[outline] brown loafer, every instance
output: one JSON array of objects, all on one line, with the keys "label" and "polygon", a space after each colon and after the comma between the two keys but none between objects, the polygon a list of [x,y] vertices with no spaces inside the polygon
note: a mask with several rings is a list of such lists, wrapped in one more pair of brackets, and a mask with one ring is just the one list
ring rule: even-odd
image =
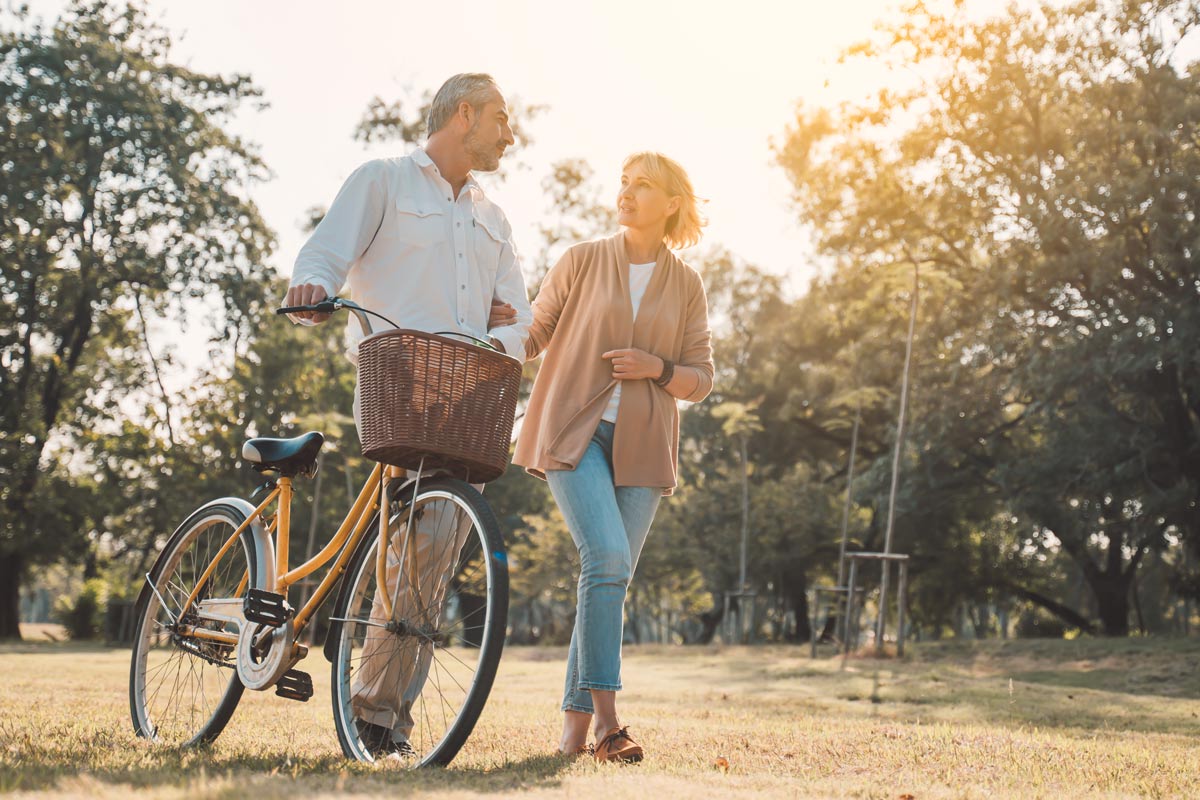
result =
[{"label": "brown loafer", "polygon": [[604,737],[594,747],[594,757],[599,762],[611,762],[634,763],[640,762],[644,756],[644,751],[641,745],[637,744],[628,733],[627,727],[611,728]]}]

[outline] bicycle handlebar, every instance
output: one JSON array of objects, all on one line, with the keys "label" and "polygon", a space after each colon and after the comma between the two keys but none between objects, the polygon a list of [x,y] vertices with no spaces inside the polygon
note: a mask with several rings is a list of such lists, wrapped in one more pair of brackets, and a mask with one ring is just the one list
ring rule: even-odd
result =
[{"label": "bicycle handlebar", "polygon": [[305,312],[331,313],[337,310],[338,304],[334,302],[334,299],[328,299],[311,305],[306,305],[283,307],[276,309],[276,314],[280,315],[292,313]]},{"label": "bicycle handlebar", "polygon": [[[357,317],[364,334],[368,336],[374,333],[366,314],[377,317],[396,328],[400,326],[378,313],[360,306],[352,301],[334,296],[310,305],[289,306],[277,308],[275,314],[280,315],[303,312],[327,313],[331,314],[342,308],[346,308],[352,311]],[[440,335],[461,336],[471,340],[490,350],[498,350],[490,343],[472,335],[454,331],[441,331],[434,335]]]}]

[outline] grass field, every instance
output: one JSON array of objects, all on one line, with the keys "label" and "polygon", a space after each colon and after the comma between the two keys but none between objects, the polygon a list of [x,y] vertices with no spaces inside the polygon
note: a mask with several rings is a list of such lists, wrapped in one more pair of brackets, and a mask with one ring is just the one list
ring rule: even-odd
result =
[{"label": "grass field", "polygon": [[[336,796],[650,798],[661,800],[738,797],[931,798],[1200,798],[1200,640],[1075,641],[919,644],[902,660],[851,659],[845,668],[829,653],[810,661],[807,648],[688,648],[647,646],[626,648],[622,715],[649,753],[642,766],[606,766],[554,756],[564,655],[563,648],[508,648],[491,699],[471,740],[450,768],[416,772],[346,763],[340,755],[330,716],[327,664],[316,650],[301,666],[313,673],[318,693],[307,705],[249,691],[220,741],[206,752],[165,751],[137,740],[130,731],[127,694],[128,651],[64,644],[24,644],[0,648],[0,791],[98,798],[176,797],[253,798]],[[714,765],[718,755],[728,759],[727,773]]]}]

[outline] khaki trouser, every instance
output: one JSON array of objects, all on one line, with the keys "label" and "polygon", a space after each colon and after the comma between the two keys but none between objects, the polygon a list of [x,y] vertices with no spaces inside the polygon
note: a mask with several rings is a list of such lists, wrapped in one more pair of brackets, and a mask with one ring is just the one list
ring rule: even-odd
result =
[{"label": "khaki trouser", "polygon": [[[409,621],[429,630],[439,627],[441,609],[456,560],[472,525],[470,517],[458,510],[461,519],[454,519],[456,507],[445,501],[430,501],[421,507],[406,543],[404,514],[390,533],[385,575],[386,590],[393,599],[393,619]],[[360,663],[351,691],[351,704],[357,718],[392,730],[393,741],[408,741],[415,724],[412,711],[425,685],[433,655],[433,643],[416,635],[399,636],[381,627],[367,625],[364,643],[357,657]],[[372,621],[388,622],[378,586],[369,614]],[[356,386],[353,410],[356,424],[361,432],[360,397]],[[481,492],[483,485],[474,485]]]},{"label": "khaki trouser", "polygon": [[[431,631],[440,626],[442,605],[459,553],[472,526],[471,518],[451,503],[439,500],[425,503],[418,511],[410,536],[405,536],[405,516],[401,517],[391,534],[386,561],[386,591],[394,600],[393,618]],[[353,684],[351,703],[357,718],[391,729],[394,741],[408,741],[415,723],[411,712],[425,685],[433,654],[433,643],[419,634],[399,635],[379,626],[366,626],[365,639],[359,655],[360,665]],[[381,591],[378,587],[371,606],[370,620],[387,623]]]}]

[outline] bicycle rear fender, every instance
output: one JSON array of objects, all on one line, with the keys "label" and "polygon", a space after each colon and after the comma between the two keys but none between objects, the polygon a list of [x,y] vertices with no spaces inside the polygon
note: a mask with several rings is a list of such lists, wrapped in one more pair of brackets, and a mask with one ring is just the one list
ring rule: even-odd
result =
[{"label": "bicycle rear fender", "polygon": [[[274,549],[271,537],[262,526],[259,520],[255,520],[243,532],[242,536],[249,536],[253,541],[251,587],[260,588],[274,587],[275,578]],[[169,541],[173,541],[192,525],[196,519],[217,507],[224,506],[239,513],[243,521],[253,515],[256,507],[244,499],[236,497],[224,497],[206,503],[190,514],[173,533]],[[173,548],[165,546],[157,558],[149,573],[156,584],[163,568],[163,558]]]}]

